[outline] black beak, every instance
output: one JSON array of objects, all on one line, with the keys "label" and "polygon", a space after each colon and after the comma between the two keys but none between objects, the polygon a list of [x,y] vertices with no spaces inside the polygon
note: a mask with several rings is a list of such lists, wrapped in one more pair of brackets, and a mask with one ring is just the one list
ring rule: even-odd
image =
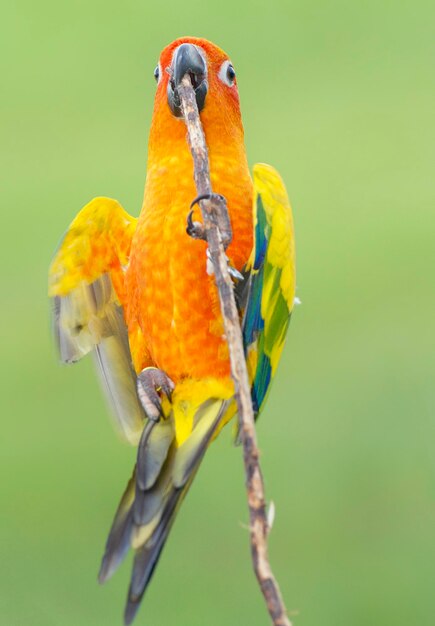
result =
[{"label": "black beak", "polygon": [[186,74],[189,74],[195,93],[197,105],[200,113],[204,106],[208,87],[206,76],[207,72],[206,63],[201,53],[195,45],[186,43],[179,46],[174,53],[171,69],[171,77],[168,83],[167,94],[168,104],[174,116],[181,117],[182,115],[178,91],[178,87]]}]

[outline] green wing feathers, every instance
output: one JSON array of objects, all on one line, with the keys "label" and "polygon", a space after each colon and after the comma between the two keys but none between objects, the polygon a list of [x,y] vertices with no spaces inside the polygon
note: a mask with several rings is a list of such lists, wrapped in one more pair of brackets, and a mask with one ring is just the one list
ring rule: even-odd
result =
[{"label": "green wing feathers", "polygon": [[257,415],[261,410],[280,359],[295,298],[295,252],[293,219],[289,200],[282,180],[277,172],[270,166],[258,163],[254,168],[254,246],[253,253],[247,268],[250,272],[249,296],[244,310],[243,323],[243,335],[245,351],[251,383],[251,390],[254,410]]}]

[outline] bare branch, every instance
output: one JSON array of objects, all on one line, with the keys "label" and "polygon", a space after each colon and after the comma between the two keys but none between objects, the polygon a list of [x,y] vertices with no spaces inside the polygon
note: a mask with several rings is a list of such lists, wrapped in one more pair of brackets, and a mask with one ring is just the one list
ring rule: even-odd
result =
[{"label": "bare branch", "polygon": [[250,527],[251,549],[254,569],[274,626],[291,626],[279,588],[271,569],[268,556],[267,537],[269,529],[266,514],[264,484],[259,463],[259,452],[257,444],[253,409],[238,312],[236,304],[224,246],[228,245],[231,239],[230,221],[224,197],[212,193],[207,147],[190,78],[185,75],[178,89],[183,116],[188,130],[188,138],[194,164],[194,177],[204,224],[204,228],[219,295],[226,337],[229,348],[232,377],[234,381],[243,448],[247,495],[250,518]]}]

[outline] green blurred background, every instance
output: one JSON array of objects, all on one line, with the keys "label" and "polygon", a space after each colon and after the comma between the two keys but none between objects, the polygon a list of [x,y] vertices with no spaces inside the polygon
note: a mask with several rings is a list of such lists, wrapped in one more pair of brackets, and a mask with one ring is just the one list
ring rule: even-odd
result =
[{"label": "green blurred background", "polygon": [[[140,208],[145,172],[146,146],[155,86],[153,72],[160,50],[173,39],[186,33],[208,37],[230,52],[238,74],[249,160],[270,162],[283,174],[292,200],[297,231],[298,294],[304,304],[295,311],[282,366],[258,430],[268,497],[276,502],[277,514],[270,542],[271,560],[296,626],[434,625],[435,539],[435,331],[435,284],[434,96],[433,1],[318,2],[281,0],[207,3],[191,0],[176,2],[6,1],[1,4],[1,118],[2,275],[1,342],[2,419],[0,443],[0,622],[2,626],[120,626],[129,570],[128,565],[104,588],[95,579],[111,518],[133,464],[134,452],[114,437],[90,359],[72,368],[60,367],[51,341],[46,286],[47,268],[59,238],[79,208],[95,195],[115,196],[134,215]],[[269,621],[251,569],[241,450],[231,447],[229,430],[211,450],[177,521],[136,623],[152,626],[266,625]]]}]

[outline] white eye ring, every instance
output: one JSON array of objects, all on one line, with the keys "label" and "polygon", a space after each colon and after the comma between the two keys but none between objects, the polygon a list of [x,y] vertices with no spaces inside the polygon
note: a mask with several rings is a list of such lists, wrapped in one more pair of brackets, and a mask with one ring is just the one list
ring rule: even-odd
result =
[{"label": "white eye ring", "polygon": [[219,79],[225,84],[230,87],[234,86],[235,80],[235,76],[236,76],[234,68],[230,60],[225,60],[222,64],[218,74]]},{"label": "white eye ring", "polygon": [[160,63],[159,63],[154,70],[154,77],[157,83],[158,85],[160,81],[162,76],[162,69]]}]

